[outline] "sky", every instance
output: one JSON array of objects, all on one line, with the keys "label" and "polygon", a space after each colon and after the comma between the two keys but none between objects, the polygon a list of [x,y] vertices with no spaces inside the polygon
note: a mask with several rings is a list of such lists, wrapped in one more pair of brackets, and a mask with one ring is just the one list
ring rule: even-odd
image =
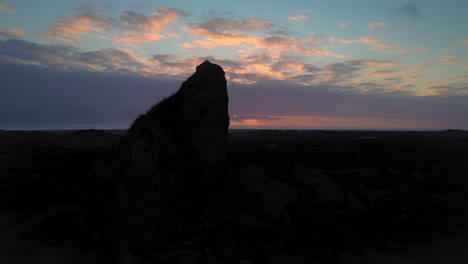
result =
[{"label": "sky", "polygon": [[0,129],[126,128],[140,114],[178,89],[183,81],[195,72],[195,67],[207,59],[223,67],[227,78],[230,103],[231,127],[311,127],[389,129],[468,129],[468,15],[468,0],[382,1],[374,0],[286,1],[131,1],[115,0],[85,1],[60,1],[0,0]]}]

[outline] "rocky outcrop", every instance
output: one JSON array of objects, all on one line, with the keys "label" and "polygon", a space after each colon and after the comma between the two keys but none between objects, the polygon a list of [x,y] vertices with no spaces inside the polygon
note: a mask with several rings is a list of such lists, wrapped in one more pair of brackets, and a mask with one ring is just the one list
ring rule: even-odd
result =
[{"label": "rocky outcrop", "polygon": [[91,171],[85,190],[89,190],[84,200],[86,232],[106,259],[115,258],[124,263],[132,263],[131,259],[137,256],[152,263],[217,263],[237,263],[243,260],[251,260],[255,263],[290,263],[287,254],[310,248],[331,249],[335,255],[341,254],[353,240],[347,224],[351,210],[343,205],[359,205],[360,199],[367,194],[358,181],[346,180],[345,194],[325,171],[312,170],[300,164],[291,165],[285,170],[276,169],[268,170],[261,163],[227,169],[227,142],[229,121],[228,110],[228,97],[223,69],[219,66],[206,61],[197,67],[196,72],[183,83],[179,91],[154,106],[146,113],[137,118],[119,145]]},{"label": "rocky outcrop", "polygon": [[228,107],[228,97],[224,70],[218,65],[206,61],[196,67],[196,72],[184,82],[177,92],[154,106],[146,113],[136,119],[124,139],[108,158],[97,164],[91,172],[87,186],[91,190],[85,198],[84,207],[87,212],[86,226],[100,244],[106,245],[113,250],[124,247],[127,252],[133,249],[143,250],[159,243],[170,243],[164,240],[168,232],[174,234],[196,229],[194,225],[199,224],[203,217],[203,205],[219,190],[227,176],[226,156],[227,152],[227,138],[229,122]]}]

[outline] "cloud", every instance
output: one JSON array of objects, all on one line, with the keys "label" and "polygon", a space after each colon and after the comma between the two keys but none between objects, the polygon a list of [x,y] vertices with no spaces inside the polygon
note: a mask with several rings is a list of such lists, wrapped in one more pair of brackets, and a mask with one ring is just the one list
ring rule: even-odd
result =
[{"label": "cloud", "polygon": [[329,38],[330,42],[335,43],[345,44],[347,45],[355,43],[355,41],[354,40],[346,39],[331,37]]},{"label": "cloud", "polygon": [[415,64],[407,68],[400,78],[405,82],[412,82],[416,81],[420,78],[421,74],[426,67],[430,65],[433,61],[432,59],[428,59]]},{"label": "cloud", "polygon": [[460,62],[462,59],[458,57],[451,55],[447,56],[441,56],[436,59],[441,63],[446,64],[454,64]]},{"label": "cloud", "polygon": [[[338,89],[355,89],[355,92],[366,93],[372,92],[385,93],[400,91],[407,91],[415,94],[434,93],[434,91],[424,90],[424,87],[434,86],[436,84],[425,84],[418,81],[424,69],[433,62],[448,63],[456,63],[456,59],[449,56],[436,58],[409,65],[393,60],[382,60],[370,58],[347,60],[337,62],[307,63],[299,57],[286,55],[277,57],[267,51],[244,55],[234,60],[213,57],[193,56],[183,56],[171,54],[156,54],[148,58],[142,58],[130,50],[125,49],[107,48],[84,52],[72,46],[66,45],[43,45],[21,40],[0,41],[0,61],[24,65],[35,65],[39,67],[64,71],[90,71],[147,76],[158,76],[165,79],[179,79],[192,73],[194,68],[202,61],[207,60],[223,65],[229,82],[236,83],[252,84],[275,80],[285,80],[291,84],[301,84],[309,86],[326,85],[332,86]],[[436,85],[449,85],[452,81],[447,80]]]},{"label": "cloud", "polygon": [[[267,52],[244,56],[236,60],[221,59],[217,58],[192,56],[186,57],[167,54],[157,54],[147,59],[138,56],[129,50],[109,48],[83,52],[72,46],[64,45],[43,45],[21,40],[0,41],[0,60],[12,63],[34,65],[68,71],[73,70],[109,72],[130,72],[146,76],[155,75],[179,77],[190,73],[202,61],[208,59],[223,65],[228,72],[227,76],[232,82],[253,83],[262,80],[288,78],[292,80],[298,75],[307,74],[314,74],[314,83],[324,79],[319,77],[325,74],[330,75],[340,74],[338,64],[327,64],[326,68],[308,64],[296,59],[283,58],[279,60]],[[338,77],[328,77],[329,80],[336,80]],[[350,65],[356,62],[345,62]],[[338,69],[332,72],[332,68]],[[365,65],[364,60],[361,64]],[[347,77],[343,74],[342,78]]]},{"label": "cloud", "polygon": [[9,3],[0,3],[0,11],[8,13],[12,13],[12,14],[16,13],[14,9],[13,9]]},{"label": "cloud", "polygon": [[24,36],[25,35],[25,31],[22,29],[14,27],[10,27],[8,28],[0,29],[0,37],[13,38],[20,38]]},{"label": "cloud", "polygon": [[465,39],[461,40],[461,43],[467,45],[468,45],[468,39]]},{"label": "cloud", "polygon": [[308,18],[308,16],[301,14],[297,14],[293,16],[289,16],[288,19],[292,21],[296,21],[307,20]]},{"label": "cloud", "polygon": [[338,26],[342,29],[348,28],[350,25],[350,23],[348,22],[340,22]]},{"label": "cloud", "polygon": [[413,4],[405,4],[407,5],[403,5],[398,8],[394,9],[394,11],[398,13],[414,19],[421,17],[422,13],[420,9],[417,5]]},{"label": "cloud", "polygon": [[373,22],[369,24],[367,28],[368,30],[372,30],[378,27],[387,27],[389,24],[386,22]]},{"label": "cloud", "polygon": [[348,45],[358,43],[365,44],[371,46],[372,49],[377,50],[384,50],[388,52],[393,52],[391,51],[395,46],[396,48],[397,44],[392,44],[384,43],[383,40],[371,35],[368,36],[359,38],[360,39],[346,39],[340,38],[330,37],[330,42],[333,42]]},{"label": "cloud", "polygon": [[372,72],[372,75],[378,75],[385,76],[392,75],[396,73],[400,73],[399,72],[398,70],[380,70]]},{"label": "cloud", "polygon": [[288,17],[288,20],[293,21],[298,21],[307,20],[309,18],[309,14],[312,13],[312,10],[308,9],[304,10],[301,10],[297,12],[293,15]]},{"label": "cloud", "polygon": [[212,19],[210,20],[203,22],[188,21],[186,25],[185,30],[195,39],[190,42],[182,43],[181,46],[186,49],[198,48],[211,49],[219,47],[236,47],[240,45],[246,45],[258,50],[265,51],[278,58],[287,53],[293,53],[312,56],[344,57],[342,55],[332,52],[329,47],[320,46],[320,39],[313,36],[306,38],[301,38],[293,37],[283,32],[262,32],[264,36],[258,34],[254,34],[251,30],[258,29],[265,29],[273,25],[269,22],[254,19],[246,20],[242,20],[238,22],[226,19],[225,23],[214,23]]},{"label": "cloud", "polygon": [[87,52],[82,52],[78,49],[72,46],[56,45],[43,45],[21,40],[8,40],[4,41],[0,41],[0,61],[25,65],[35,65],[47,68],[65,71],[77,70],[84,71],[117,72],[132,72],[143,75],[147,73],[147,68],[144,62],[130,51],[119,49],[112,49],[108,48]]},{"label": "cloud", "polygon": [[176,37],[178,34],[170,33],[163,33],[163,31],[169,24],[177,21],[182,16],[186,16],[185,12],[177,9],[166,7],[161,7],[155,12],[148,16],[144,14],[138,13],[131,11],[123,11],[120,15],[120,22],[124,32],[122,35],[114,35],[113,39],[118,42],[132,43],[145,42],[151,42],[166,38],[167,37]]},{"label": "cloud", "polygon": [[420,46],[416,47],[410,48],[403,48],[398,50],[388,51],[388,54],[395,55],[404,55],[416,52],[424,52],[426,49],[424,47]]},{"label": "cloud", "polygon": [[[4,96],[0,97],[0,128],[91,128],[128,127],[135,118],[165,97],[176,91],[182,81],[190,75],[177,79],[172,79],[114,72],[86,71],[75,69],[65,71],[54,68],[38,67],[34,65],[14,64],[0,61],[0,70],[4,75],[1,88]],[[413,128],[468,128],[468,113],[460,110],[468,108],[468,95],[426,96],[415,96],[405,93],[386,94],[378,93],[356,93],[352,85],[345,89],[331,85],[301,85],[282,80],[267,80],[256,84],[243,84],[228,82],[230,101],[230,114],[234,125],[317,126],[390,128],[400,127]],[[159,56],[162,62],[181,58]],[[349,64],[335,67],[349,68]],[[225,69],[227,65],[220,63]]]},{"label": "cloud", "polygon": [[[235,60],[230,60],[211,57],[184,56],[165,54],[156,54],[146,61],[129,51],[120,49],[101,49],[84,53],[71,45],[45,45],[19,40],[0,41],[0,70],[3,74],[1,90],[5,96],[0,97],[0,127],[38,123],[49,127],[54,126],[92,127],[101,124],[125,127],[139,114],[180,87],[180,83],[193,73],[196,65],[207,59],[222,66],[226,72],[230,96],[230,111],[234,124],[253,125],[311,125],[370,127],[431,127],[446,128],[451,127],[468,128],[468,117],[462,109],[468,109],[467,76],[454,76],[427,85],[424,96],[417,96],[409,91],[414,86],[404,80],[405,75],[416,78],[427,65],[440,59],[436,58],[408,66],[393,60],[378,60],[372,58],[313,64],[309,64],[291,57],[278,60],[266,52],[247,55]],[[394,77],[398,79],[385,85],[382,80]],[[399,92],[389,89],[399,87]]]},{"label": "cloud", "polygon": [[230,114],[239,116],[233,120],[242,125],[263,125],[308,126],[383,127],[424,127],[428,128],[435,127],[442,128],[455,127],[468,128],[467,115],[459,110],[468,106],[468,96],[464,95],[459,97],[453,96],[440,97],[436,96],[415,96],[404,93],[383,94],[375,93],[354,93],[352,87],[343,91],[336,87],[327,85],[302,86],[279,81],[273,81],[265,83],[250,85],[235,84],[230,86]]},{"label": "cloud", "polygon": [[76,54],[78,60],[94,70],[107,71],[126,70],[124,71],[141,72],[148,68],[143,64],[145,63],[140,61],[131,51],[121,50],[123,49],[104,48],[106,49],[95,50],[97,51],[84,52]]},{"label": "cloud", "polygon": [[393,45],[381,42],[383,41],[374,36],[366,36],[368,37],[363,37],[357,40],[357,42],[364,44],[370,45],[373,48],[371,49],[380,50],[388,50],[393,48]]},{"label": "cloud", "polygon": [[357,43],[369,45],[371,49],[380,51],[390,55],[404,55],[417,52],[423,52],[427,49],[421,46],[404,48],[397,49],[400,45],[398,42],[394,43],[385,43],[382,39],[378,39],[377,37],[370,35],[371,36],[362,37],[358,39],[347,39],[331,37],[330,36],[329,41],[333,43],[337,43],[346,45],[357,44]]},{"label": "cloud", "polygon": [[74,55],[79,52],[77,49],[71,46],[55,45],[44,45],[22,40],[10,39],[12,40],[0,41],[0,61],[28,65],[39,65],[43,67],[50,67],[59,68],[60,65],[64,65],[67,67],[73,67],[76,63]]},{"label": "cloud", "polygon": [[450,95],[468,95],[468,75],[456,75],[454,76],[447,76],[442,78],[438,78],[427,81],[426,84],[427,85],[424,89],[427,94],[436,95],[441,95],[445,96]]},{"label": "cloud", "polygon": [[399,62],[395,60],[390,60],[372,59],[362,59],[362,62],[366,65],[373,67],[393,67],[402,66],[402,63]]},{"label": "cloud", "polygon": [[468,94],[468,84],[458,84],[454,83],[456,84],[444,85],[439,85],[426,87],[425,89],[429,94],[433,94],[438,95],[442,94],[446,96],[448,95],[455,96],[467,96]]},{"label": "cloud", "polygon": [[195,56],[189,57],[183,57],[178,55],[168,54],[157,54],[152,56],[149,60],[153,68],[158,70],[158,72],[170,74],[170,75],[182,78],[186,75],[191,73],[196,67],[198,65],[203,61],[206,60],[214,61],[212,57],[199,57]]},{"label": "cloud", "polygon": [[[178,55],[162,54],[153,55],[150,59],[151,67],[161,72],[165,72],[175,76],[183,76],[190,73],[199,62],[207,59],[223,66],[226,72],[226,76],[229,81],[233,83],[259,83],[270,80],[287,80],[292,83],[300,83],[310,85],[319,85],[328,84],[345,86],[351,84],[361,87],[365,85],[361,79],[367,79],[371,70],[375,71],[380,68],[385,69],[399,67],[403,65],[399,62],[391,60],[363,59],[357,60],[348,60],[341,62],[327,63],[312,65],[293,58],[283,58],[278,60],[266,53],[261,53],[242,57],[237,60],[232,60],[209,57],[183,57]],[[401,74],[401,71],[393,70],[397,73]],[[373,89],[377,89],[378,85],[374,85]],[[391,85],[385,89],[391,90]]]},{"label": "cloud", "polygon": [[188,24],[195,27],[204,29],[208,31],[215,32],[231,31],[234,30],[242,31],[259,30],[271,27],[272,25],[271,21],[262,20],[255,18],[243,18],[237,21],[237,20],[222,18],[211,18],[207,20],[202,22],[192,22]]},{"label": "cloud", "polygon": [[111,23],[109,20],[103,17],[98,13],[94,11],[80,11],[71,17],[65,18],[58,22],[50,25],[46,31],[42,33],[43,37],[50,40],[58,40],[71,43],[77,42],[81,41],[81,37],[84,35],[89,35],[90,32],[103,32],[109,30]]},{"label": "cloud", "polygon": [[[347,89],[357,89],[362,92],[371,90],[384,92],[391,91],[414,81],[421,69],[415,66],[405,70],[399,62],[391,60],[363,59],[311,64],[305,62],[298,58],[285,55],[278,58],[267,51],[242,56],[235,60],[224,59],[215,57],[185,56],[166,54],[156,54],[147,59],[140,57],[130,50],[110,48],[83,52],[72,46],[58,45],[44,45],[18,40],[0,41],[0,61],[25,65],[31,65],[65,71],[89,71],[133,74],[145,76],[159,76],[166,79],[182,78],[192,73],[194,68],[202,61],[207,59],[224,66],[228,81],[232,83],[259,83],[270,80],[286,80],[291,83],[298,83],[306,85],[333,85]],[[374,71],[397,70],[393,75],[388,73],[388,77],[396,78],[392,81],[386,81],[383,74],[370,74]]]}]

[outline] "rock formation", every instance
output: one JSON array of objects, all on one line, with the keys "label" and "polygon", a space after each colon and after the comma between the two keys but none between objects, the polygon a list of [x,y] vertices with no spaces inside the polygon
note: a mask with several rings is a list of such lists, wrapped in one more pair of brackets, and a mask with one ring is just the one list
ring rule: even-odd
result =
[{"label": "rock formation", "polygon": [[[137,118],[119,145],[91,170],[85,188],[86,194],[83,202],[85,231],[105,258],[113,262],[133,263],[127,259],[135,256],[150,261],[144,263],[198,263],[202,261],[209,263],[237,263],[243,260],[252,260],[257,263],[289,263],[286,252],[292,253],[310,248],[331,248],[336,256],[343,252],[353,240],[346,223],[350,210],[341,208],[346,201],[341,190],[326,173],[298,165],[279,173],[273,173],[260,164],[227,169],[227,142],[229,121],[227,88],[223,69],[219,66],[206,61],[197,67],[196,72],[183,83],[179,91],[154,106],[146,113]],[[359,198],[366,193],[357,182],[348,180],[349,192]]]},{"label": "rock formation", "polygon": [[196,229],[193,225],[200,223],[203,217],[203,206],[223,184],[227,176],[226,156],[227,152],[227,138],[229,122],[228,107],[228,97],[224,70],[218,65],[206,61],[196,67],[196,72],[184,82],[177,92],[154,106],[146,113],[136,119],[123,140],[111,155],[94,167],[89,176],[89,180],[86,184],[88,191],[83,203],[86,213],[86,226],[99,243],[115,250],[123,247],[125,251],[148,249],[158,243],[170,243],[162,240],[168,231],[172,234]]}]

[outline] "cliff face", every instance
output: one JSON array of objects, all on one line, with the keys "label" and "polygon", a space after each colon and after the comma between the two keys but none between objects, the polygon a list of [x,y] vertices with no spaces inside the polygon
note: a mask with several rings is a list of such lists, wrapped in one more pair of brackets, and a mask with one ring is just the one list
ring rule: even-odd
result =
[{"label": "cliff face", "polygon": [[217,192],[227,176],[226,156],[227,152],[227,137],[229,124],[227,88],[223,68],[206,60],[196,68],[196,72],[183,83],[179,91],[154,106],[146,113],[137,118],[112,156],[95,167],[90,174],[92,190],[86,200],[88,211],[92,229],[99,233],[103,240],[119,241],[121,247],[132,248],[145,248],[154,242],[155,237],[164,237],[166,232],[173,234],[178,230],[182,233],[184,228],[193,230],[203,217],[202,211],[207,199]]}]

